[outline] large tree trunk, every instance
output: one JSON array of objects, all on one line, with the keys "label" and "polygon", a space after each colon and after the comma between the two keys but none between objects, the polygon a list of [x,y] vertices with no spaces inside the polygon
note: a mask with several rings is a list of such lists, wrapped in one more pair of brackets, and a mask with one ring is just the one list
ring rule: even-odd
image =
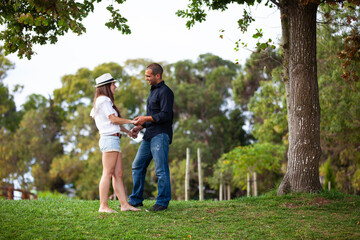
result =
[{"label": "large tree trunk", "polygon": [[285,80],[287,95],[288,125],[289,129],[289,143],[287,171],[281,184],[278,190],[278,194],[285,194],[289,192],[317,192],[322,188],[319,179],[319,159],[321,154],[320,143],[320,110],[317,77],[316,48],[316,20],[317,4],[312,3],[302,4],[297,0],[283,0],[280,5],[282,17],[288,19],[282,19],[283,31],[284,37],[288,37],[288,39],[284,39],[285,57],[284,61],[285,65],[285,73],[288,72],[288,82],[286,78]]}]

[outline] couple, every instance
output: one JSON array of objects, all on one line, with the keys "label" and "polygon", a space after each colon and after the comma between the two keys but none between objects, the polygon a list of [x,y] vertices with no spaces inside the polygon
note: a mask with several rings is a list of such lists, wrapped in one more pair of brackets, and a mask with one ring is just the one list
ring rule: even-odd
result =
[{"label": "couple", "polygon": [[[116,196],[117,195],[121,205],[121,211],[141,211],[137,207],[143,206],[143,194],[146,171],[151,160],[154,159],[155,163],[155,170],[158,181],[158,192],[156,204],[150,208],[151,211],[161,211],[167,209],[171,196],[170,176],[169,172],[168,159],[169,144],[171,144],[172,138],[173,109],[174,95],[172,91],[165,83],[162,79],[163,68],[158,64],[154,63],[146,67],[145,78],[151,87],[150,93],[147,100],[147,116],[139,116],[132,120],[125,119],[121,118],[120,112],[114,102],[114,96],[116,87],[115,81],[109,73],[104,74],[96,79],[96,90],[94,100],[94,106],[90,114],[94,119],[100,134],[99,146],[102,153],[102,159],[103,171],[99,186],[100,204],[99,212],[117,212],[108,206],[108,196],[111,179]],[[121,136],[120,131],[127,133],[131,137],[136,137],[142,128],[146,128],[142,141],[132,165],[133,191],[127,202],[122,176],[122,159],[120,143]],[[121,125],[124,124],[134,124],[135,127],[129,131]]]}]

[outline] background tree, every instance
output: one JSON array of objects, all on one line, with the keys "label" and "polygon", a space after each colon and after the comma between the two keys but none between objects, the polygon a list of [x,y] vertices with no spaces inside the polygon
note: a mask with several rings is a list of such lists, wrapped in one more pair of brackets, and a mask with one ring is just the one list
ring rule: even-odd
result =
[{"label": "background tree", "polygon": [[[229,179],[233,185],[246,190],[247,182],[247,173],[251,176],[255,171],[260,176],[264,173],[272,173],[270,176],[264,176],[258,180],[259,192],[263,192],[275,187],[276,180],[272,179],[275,175],[279,176],[281,172],[280,165],[284,157],[285,146],[267,143],[254,143],[256,144],[245,146],[239,146],[224,154],[218,160],[217,166],[220,171],[217,173],[227,173],[232,175],[232,179]],[[220,179],[218,175],[215,175],[216,179]],[[263,181],[265,177],[267,181]]]},{"label": "background tree", "polygon": [[241,105],[246,109],[250,98],[254,95],[255,91],[260,87],[260,81],[268,81],[272,79],[272,73],[273,69],[281,65],[281,57],[270,47],[263,50],[259,48],[254,52],[250,56],[250,58],[246,60],[244,68],[236,79],[233,84],[233,91],[234,99],[237,103]]},{"label": "background tree", "polygon": [[[248,103],[247,108],[251,114],[248,114],[248,118],[251,128],[251,133],[254,138],[254,142],[251,146],[241,147],[236,147],[227,153],[223,154],[218,160],[216,170],[211,182],[214,188],[218,187],[220,174],[222,174],[223,180],[240,189],[246,189],[247,174],[257,173],[258,192],[260,193],[276,187],[284,173],[283,171],[286,167],[286,150],[288,146],[288,138],[287,117],[285,87],[281,79],[282,67],[278,65],[276,52],[271,49],[267,49],[262,55],[258,52],[254,52],[246,62],[245,67],[246,71],[242,73],[236,79],[233,88],[233,92],[243,92],[244,99],[241,94],[234,94],[234,100],[238,102]],[[256,66],[268,66],[268,68],[259,68]],[[256,83],[256,86],[250,83]],[[248,85],[253,87],[244,87]],[[267,69],[267,73],[263,72]]]},{"label": "background tree", "polygon": [[246,60],[244,69],[235,80],[233,84],[233,99],[242,105],[245,104],[244,108],[248,109],[250,113],[247,120],[250,122],[252,136],[260,143],[270,143],[275,144],[288,145],[288,137],[287,116],[285,86],[282,81],[283,67],[279,63],[280,55],[274,50],[268,47],[265,51],[257,51],[251,54],[249,59]]},{"label": "background tree", "polygon": [[[3,47],[0,46],[0,128],[3,132],[6,128],[9,131],[14,131],[18,125],[21,118],[21,114],[17,111],[13,95],[6,85],[2,82],[6,76],[6,72],[14,67],[14,64],[10,62],[7,58],[4,57],[3,51]],[[16,85],[13,92],[15,93],[22,89],[20,85]]]},{"label": "background tree", "polygon": [[[185,167],[186,151],[187,146],[191,149],[192,169],[194,169],[191,180],[191,196],[197,197],[197,189],[198,181],[196,176],[197,168],[196,161],[197,148],[201,149],[204,172],[204,176],[212,176],[214,169],[214,165],[219,157],[225,152],[229,151],[236,146],[248,144],[249,137],[242,127],[245,121],[239,106],[231,102],[231,92],[232,84],[239,72],[240,68],[238,65],[211,54],[204,54],[199,56],[197,62],[193,62],[189,60],[180,61],[173,64],[174,70],[169,85],[173,89],[175,97],[174,111],[176,116],[174,127],[174,138],[169,157],[171,160],[177,162],[170,165],[175,168],[181,168]],[[183,198],[183,196],[178,196],[176,192],[172,192],[174,196]],[[182,181],[180,186],[183,190],[184,181]],[[176,179],[182,179],[179,175]],[[229,107],[232,103],[233,107]],[[205,184],[208,180],[204,180]]]},{"label": "background tree", "polygon": [[[17,180],[22,188],[28,189],[31,186],[36,185],[41,190],[56,189],[57,183],[53,181],[49,178],[49,172],[51,163],[54,157],[62,153],[62,145],[59,140],[62,120],[61,117],[61,109],[57,109],[53,106],[51,98],[49,101],[41,95],[32,95],[28,97],[28,101],[24,104],[21,121],[14,133],[8,133],[4,150],[5,160],[4,165],[11,168],[11,181]],[[31,171],[33,180],[28,177]]]},{"label": "background tree", "polygon": [[260,81],[260,87],[250,99],[248,106],[249,111],[252,113],[250,119],[252,126],[251,133],[257,141],[257,144],[268,144],[271,146],[276,147],[282,150],[282,156],[278,157],[273,160],[281,167],[279,168],[264,168],[258,176],[259,192],[261,188],[265,189],[269,189],[277,187],[286,169],[288,145],[288,135],[287,112],[286,103],[285,86],[281,80],[281,73],[282,67],[278,67],[271,72],[272,79]]},{"label": "background tree", "polygon": [[250,112],[252,113],[250,119],[253,127],[251,131],[252,135],[261,143],[270,143],[288,146],[288,134],[287,115],[286,102],[285,87],[281,79],[281,68],[273,69],[271,81],[260,81],[260,88],[250,99],[248,106]]},{"label": "background tree", "polygon": [[[291,191],[302,192],[316,192],[320,190],[321,186],[319,180],[319,160],[321,155],[320,142],[320,111],[317,76],[316,47],[316,17],[319,1],[314,1],[282,0],[278,1],[272,0],[270,6],[276,6],[280,9],[282,30],[282,38],[284,74],[283,79],[286,87],[288,115],[289,137],[288,165],[286,174],[278,190],[278,194],[284,194]],[[193,26],[196,21],[202,21],[206,19],[205,6],[210,10],[218,10],[225,11],[230,3],[253,5],[254,1],[200,1],[193,1],[188,6],[188,10],[178,12],[178,16],[190,18],[186,25],[189,27]],[[254,20],[247,11],[244,11],[243,18],[239,20],[239,26],[244,32],[250,23]],[[359,1],[351,1],[354,3],[359,4]],[[265,3],[268,5],[269,1]]]},{"label": "background tree", "polygon": [[[324,168],[331,164],[328,168],[333,171],[335,175],[332,181],[332,188],[336,187],[340,190],[347,193],[360,193],[359,185],[360,181],[359,175],[360,157],[358,153],[360,148],[359,144],[360,140],[360,127],[358,119],[360,119],[360,113],[358,103],[360,100],[360,95],[358,90],[360,87],[359,82],[349,80],[346,85],[341,77],[344,72],[342,64],[344,60],[337,54],[345,49],[348,43],[345,40],[349,34],[360,27],[360,8],[345,3],[344,7],[330,6],[332,7],[325,6],[319,9],[323,15],[321,24],[319,24],[317,41],[318,51],[319,73],[320,99],[320,103],[322,111],[321,122],[321,147],[323,151]],[[355,54],[351,65],[355,74],[359,76],[360,72],[359,67],[354,67],[360,65],[360,56]],[[326,175],[324,170],[324,174],[325,181],[332,178],[332,171],[327,172],[331,175]]]},{"label": "background tree", "polygon": [[62,109],[55,105],[52,99],[50,99],[45,102],[46,106],[44,107],[35,106],[27,112],[33,112],[36,116],[32,117],[42,124],[35,127],[30,126],[26,126],[26,128],[30,128],[37,132],[34,134],[39,140],[38,144],[32,147],[31,150],[33,152],[35,163],[31,169],[34,180],[34,185],[36,185],[38,190],[56,190],[61,191],[64,185],[62,179],[51,179],[49,172],[54,158],[63,154],[63,146],[60,140],[62,129],[62,124],[64,120],[64,113]]},{"label": "background tree", "polygon": [[[13,184],[13,180],[17,178],[17,160],[13,154],[14,149],[13,134],[16,130],[18,126],[21,119],[22,114],[17,111],[15,102],[13,94],[3,82],[4,79],[8,70],[13,68],[15,66],[8,59],[4,57],[3,53],[3,49],[4,48],[0,47],[0,167],[0,183],[4,182],[9,184]],[[16,88],[14,92],[16,92]]]}]

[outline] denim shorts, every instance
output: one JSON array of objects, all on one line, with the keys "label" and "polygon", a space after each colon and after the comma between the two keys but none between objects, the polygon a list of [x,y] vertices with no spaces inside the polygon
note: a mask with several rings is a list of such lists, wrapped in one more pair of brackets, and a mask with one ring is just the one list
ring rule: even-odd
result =
[{"label": "denim shorts", "polygon": [[99,144],[99,145],[101,152],[110,152],[114,151],[121,152],[120,142],[120,138],[118,136],[100,135]]}]

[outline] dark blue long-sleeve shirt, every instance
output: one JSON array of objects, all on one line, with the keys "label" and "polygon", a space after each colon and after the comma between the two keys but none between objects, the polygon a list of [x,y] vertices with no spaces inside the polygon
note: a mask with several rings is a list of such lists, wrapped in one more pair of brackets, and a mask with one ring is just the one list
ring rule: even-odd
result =
[{"label": "dark blue long-sleeve shirt", "polygon": [[151,87],[150,93],[147,100],[147,116],[152,116],[155,122],[147,122],[142,126],[146,128],[146,130],[143,138],[148,141],[153,137],[161,133],[165,133],[169,135],[171,145],[173,133],[172,127],[173,121],[173,113],[174,95],[171,89],[167,85],[166,86],[164,80],[156,85]]}]

